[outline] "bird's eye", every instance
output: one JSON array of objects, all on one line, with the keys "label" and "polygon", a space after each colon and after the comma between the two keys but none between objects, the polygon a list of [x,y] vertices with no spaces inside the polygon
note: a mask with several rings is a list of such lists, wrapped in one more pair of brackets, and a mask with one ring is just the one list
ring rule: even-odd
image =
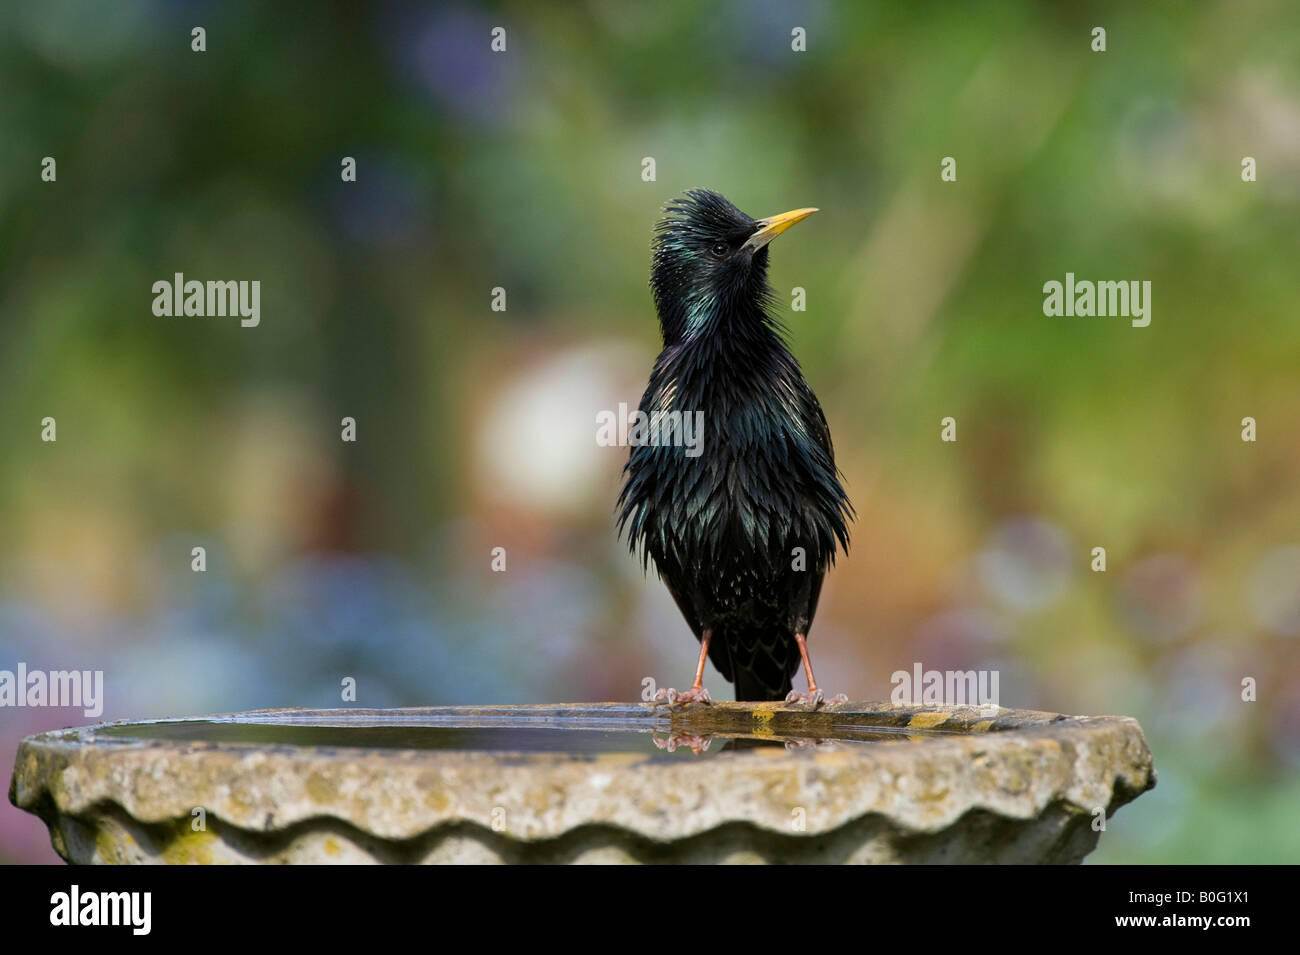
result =
[{"label": "bird's eye", "polygon": [[724,256],[728,250],[727,244],[723,242],[717,242],[712,248],[712,254],[718,257]]}]

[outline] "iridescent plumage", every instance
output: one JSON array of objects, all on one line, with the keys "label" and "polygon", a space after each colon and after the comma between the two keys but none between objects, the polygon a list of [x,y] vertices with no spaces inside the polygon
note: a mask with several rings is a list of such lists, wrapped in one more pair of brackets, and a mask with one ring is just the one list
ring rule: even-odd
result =
[{"label": "iridescent plumage", "polygon": [[775,295],[767,282],[768,248],[746,246],[767,220],[752,219],[714,191],[692,190],[668,206],[655,234],[651,284],[665,342],[639,407],[648,415],[663,411],[704,412],[703,449],[697,458],[688,456],[684,447],[632,447],[619,502],[619,527],[633,549],[654,564],[697,638],[710,630],[709,658],[742,700],[784,699],[801,661],[794,634],[806,634],[816,610],[824,575],[839,548],[847,548],[851,506],[838,478],[827,421],[772,315]]}]

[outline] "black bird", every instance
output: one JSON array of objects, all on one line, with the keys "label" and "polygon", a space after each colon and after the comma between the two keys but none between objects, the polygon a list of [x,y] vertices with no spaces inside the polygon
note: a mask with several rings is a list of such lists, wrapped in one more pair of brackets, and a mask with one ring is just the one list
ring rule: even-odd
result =
[{"label": "black bird", "polygon": [[[839,547],[847,549],[852,508],[839,480],[828,425],[818,402],[784,340],[784,330],[773,314],[776,296],[766,279],[770,240],[818,210],[807,207],[756,221],[713,190],[695,189],[668,204],[655,232],[650,282],[665,342],[638,409],[652,421],[666,421],[666,412],[703,413],[704,436],[693,457],[681,442],[643,442],[632,446],[619,501],[619,529],[644,562],[652,561],[702,647],[690,691],[661,690],[658,698],[676,702],[710,701],[702,682],[706,656],[735,688],[737,701],[799,700],[818,705],[825,698],[815,679],[805,643],[825,574]],[[792,691],[792,679],[802,660],[809,692]]]}]

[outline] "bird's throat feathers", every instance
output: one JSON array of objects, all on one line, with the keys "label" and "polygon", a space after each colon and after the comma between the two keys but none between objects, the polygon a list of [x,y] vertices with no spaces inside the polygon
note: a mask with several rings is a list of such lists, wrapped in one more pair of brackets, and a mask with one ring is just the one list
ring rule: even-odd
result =
[{"label": "bird's throat feathers", "polygon": [[734,347],[742,351],[769,344],[781,345],[782,327],[773,314],[776,299],[774,291],[766,279],[767,253],[766,249],[759,252],[747,269],[731,269],[707,274],[707,280],[672,269],[654,273],[652,286],[665,347],[680,345],[702,344],[721,351]]}]

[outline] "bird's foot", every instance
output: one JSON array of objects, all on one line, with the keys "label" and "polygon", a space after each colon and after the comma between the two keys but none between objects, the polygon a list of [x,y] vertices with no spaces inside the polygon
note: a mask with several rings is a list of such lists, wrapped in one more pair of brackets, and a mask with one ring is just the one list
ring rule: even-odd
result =
[{"label": "bird's foot", "polygon": [[685,691],[678,691],[672,688],[660,688],[655,696],[655,702],[660,703],[667,702],[670,706],[685,705],[696,702],[711,704],[711,698],[707,689],[702,686],[694,686],[690,689]]},{"label": "bird's foot", "polygon": [[828,703],[833,704],[847,702],[848,698],[846,694],[841,693],[827,699],[822,689],[818,689],[807,691],[791,690],[787,696],[785,702],[790,703],[800,703],[808,705],[814,709]]},{"label": "bird's foot", "polygon": [[657,748],[673,753],[679,746],[688,746],[694,754],[698,755],[707,750],[712,740],[712,736],[704,736],[688,733],[674,733],[664,738],[652,736],[653,741]]}]

